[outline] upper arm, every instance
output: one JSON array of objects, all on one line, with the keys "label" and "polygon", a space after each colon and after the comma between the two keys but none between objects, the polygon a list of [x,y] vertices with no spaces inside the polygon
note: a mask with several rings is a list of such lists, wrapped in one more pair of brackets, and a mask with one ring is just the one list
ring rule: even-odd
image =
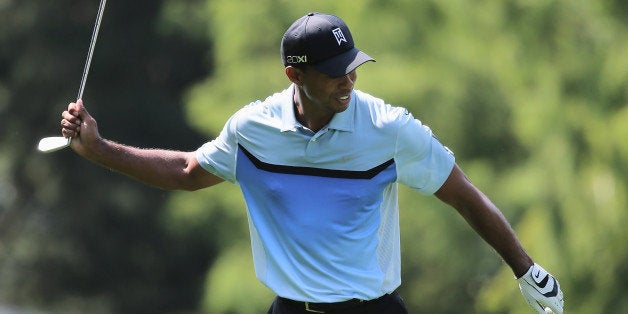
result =
[{"label": "upper arm", "polygon": [[474,203],[485,201],[485,197],[469,180],[457,164],[455,164],[451,172],[443,185],[439,188],[435,194],[439,199],[455,208],[459,211],[463,208]]},{"label": "upper arm", "polygon": [[469,197],[469,193],[473,192],[475,188],[467,178],[458,165],[455,164],[449,175],[443,184],[434,195],[444,202],[455,207],[457,203],[464,202],[464,199]]},{"label": "upper arm", "polygon": [[452,152],[447,148],[435,137],[430,128],[422,124],[419,120],[415,119],[409,113],[400,115],[398,121],[399,126],[397,130],[394,157],[397,168],[398,178],[398,182],[415,189],[423,194],[430,195],[434,193],[440,188],[452,172],[452,168],[455,164],[455,158]]},{"label": "upper arm", "polygon": [[209,172],[202,167],[199,163],[196,156],[196,152],[190,152],[186,154],[186,166],[185,170],[186,182],[184,189],[187,190],[196,190],[215,185],[224,181],[225,180]]}]

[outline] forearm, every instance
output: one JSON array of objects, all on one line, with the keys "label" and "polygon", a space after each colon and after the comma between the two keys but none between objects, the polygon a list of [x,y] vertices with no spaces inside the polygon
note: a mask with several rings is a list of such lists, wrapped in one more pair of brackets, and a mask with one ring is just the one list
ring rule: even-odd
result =
[{"label": "forearm", "polygon": [[511,268],[517,277],[522,276],[529,268],[534,263],[522,246],[514,231],[500,210],[484,195],[478,191],[477,199],[473,202],[464,205],[454,206],[458,211],[479,235],[490,245],[494,248],[497,252]]},{"label": "forearm", "polygon": [[478,189],[472,184],[456,164],[449,177],[440,189],[436,192],[436,196],[444,202],[455,208],[482,238],[497,251],[504,260],[511,268],[516,276],[522,276],[529,268],[534,263],[522,246],[510,225],[499,209]]},{"label": "forearm", "polygon": [[156,149],[142,149],[121,144],[105,139],[101,139],[87,151],[80,153],[87,159],[105,167],[126,175],[146,184],[160,188],[169,190],[178,189],[196,189],[188,183],[187,170],[189,167],[190,158],[194,158],[193,153]]}]

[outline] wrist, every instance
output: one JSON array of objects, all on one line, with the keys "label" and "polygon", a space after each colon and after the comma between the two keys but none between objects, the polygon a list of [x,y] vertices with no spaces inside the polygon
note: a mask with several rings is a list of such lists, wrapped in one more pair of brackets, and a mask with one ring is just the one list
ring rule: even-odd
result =
[{"label": "wrist", "polygon": [[526,258],[516,264],[511,266],[511,268],[513,272],[516,279],[520,278],[526,274],[534,264],[534,262],[530,257],[526,256]]},{"label": "wrist", "polygon": [[107,155],[108,148],[109,144],[107,140],[98,136],[92,139],[87,143],[83,144],[83,150],[78,153],[87,159],[98,163],[102,162],[103,157]]}]

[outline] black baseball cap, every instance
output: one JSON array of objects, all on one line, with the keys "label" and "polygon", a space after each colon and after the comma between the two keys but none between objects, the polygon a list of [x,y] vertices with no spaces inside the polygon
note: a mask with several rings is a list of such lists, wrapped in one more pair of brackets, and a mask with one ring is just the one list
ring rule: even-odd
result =
[{"label": "black baseball cap", "polygon": [[348,27],[341,18],[333,15],[313,12],[300,18],[293,23],[284,34],[281,44],[281,54],[284,66],[292,66],[311,65],[318,71],[333,77],[338,77],[348,74],[362,64],[369,61],[375,61],[374,59],[355,47],[353,39]]}]

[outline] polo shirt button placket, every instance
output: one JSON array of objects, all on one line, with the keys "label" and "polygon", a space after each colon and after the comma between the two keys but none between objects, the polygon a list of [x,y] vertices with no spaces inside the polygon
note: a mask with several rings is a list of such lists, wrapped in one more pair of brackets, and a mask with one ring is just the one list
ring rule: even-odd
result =
[{"label": "polo shirt button placket", "polygon": [[326,136],[328,129],[326,128],[322,130],[321,130],[312,136],[307,145],[306,150],[307,157],[313,161],[317,161],[316,160],[321,153],[320,151],[320,147],[321,139],[325,136]]},{"label": "polo shirt button placket", "polygon": [[315,158],[317,154],[317,145],[318,147],[317,138],[315,137],[311,139],[310,140],[307,145],[306,150],[306,155],[310,158]]}]

